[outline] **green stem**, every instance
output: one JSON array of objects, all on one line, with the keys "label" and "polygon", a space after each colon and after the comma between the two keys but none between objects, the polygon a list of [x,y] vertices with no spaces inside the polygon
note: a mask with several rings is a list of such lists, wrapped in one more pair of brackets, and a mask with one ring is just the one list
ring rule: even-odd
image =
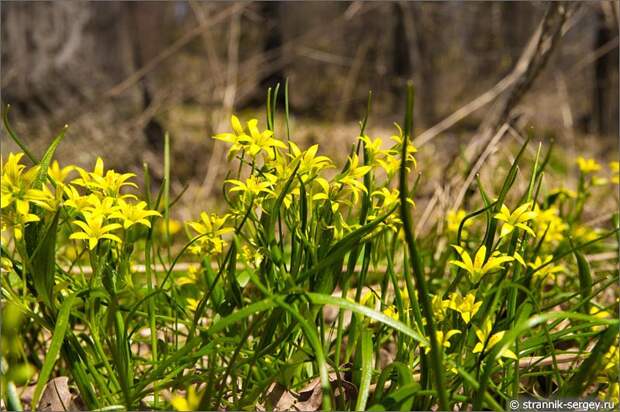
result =
[{"label": "green stem", "polygon": [[407,244],[412,266],[412,273],[415,279],[418,295],[426,321],[427,331],[429,336],[431,351],[431,361],[433,366],[436,389],[438,397],[440,410],[448,410],[448,405],[447,394],[444,381],[442,362],[442,352],[437,340],[432,308],[428,293],[428,288],[424,276],[422,260],[418,252],[414,235],[411,226],[410,212],[407,197],[408,190],[407,185],[407,174],[406,172],[408,140],[412,131],[413,101],[414,97],[413,90],[413,86],[409,83],[407,93],[407,109],[405,117],[404,133],[401,152],[400,179],[400,199],[401,217],[405,238]]}]

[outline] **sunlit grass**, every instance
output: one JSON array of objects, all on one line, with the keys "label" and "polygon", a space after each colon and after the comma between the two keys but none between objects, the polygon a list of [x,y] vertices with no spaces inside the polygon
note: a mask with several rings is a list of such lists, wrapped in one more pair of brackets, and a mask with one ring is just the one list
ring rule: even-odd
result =
[{"label": "sunlit grass", "polygon": [[[387,139],[365,135],[367,115],[360,124],[360,135],[341,165],[316,146],[298,147],[288,123],[288,95],[284,100],[284,129],[277,129],[278,89],[268,93],[266,127],[257,119],[231,118],[231,130],[213,137],[228,148],[229,170],[222,186],[227,211],[218,214],[208,210],[180,226],[169,217],[176,201],[170,197],[170,141],[165,139],[165,182],[155,191],[145,165],[143,191],[135,182],[135,175],[109,170],[100,158],[91,170],[51,162],[62,133],[39,160],[11,130],[5,114],[5,128],[24,152],[8,154],[2,165],[2,199],[3,397],[9,409],[21,410],[20,390],[35,384],[31,407],[35,408],[50,377],[68,375],[86,408],[235,410],[274,409],[402,410],[453,409],[506,409],[508,400],[524,396],[545,397],[590,395],[618,402],[618,215],[595,228],[583,220],[583,210],[595,191],[618,191],[618,163],[605,167],[590,159],[569,160],[579,171],[578,185],[571,190],[544,185],[550,149],[539,146],[535,158],[525,156],[526,142],[505,175],[498,175],[490,188],[477,181],[473,210],[451,210],[422,235],[415,236],[417,172],[431,165],[417,164],[412,139],[413,89],[409,89],[405,120]],[[175,256],[170,240],[184,231],[188,241]],[[609,255],[613,266],[603,267],[588,259],[593,255]]]}]

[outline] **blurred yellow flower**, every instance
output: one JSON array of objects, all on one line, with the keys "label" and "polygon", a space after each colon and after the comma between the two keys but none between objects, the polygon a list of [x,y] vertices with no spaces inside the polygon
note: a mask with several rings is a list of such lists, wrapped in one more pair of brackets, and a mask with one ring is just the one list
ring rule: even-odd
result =
[{"label": "blurred yellow flower", "polygon": [[[457,234],[461,223],[467,214],[465,210],[459,209],[457,210],[449,210],[446,216],[447,226],[447,230],[449,234],[453,235]],[[467,239],[469,234],[466,229],[473,224],[473,220],[469,219],[463,224],[463,228],[461,232],[462,239]]]},{"label": "blurred yellow flower", "polygon": [[190,386],[187,391],[186,396],[178,395],[174,395],[170,401],[173,408],[178,411],[193,411],[198,409],[200,405],[201,398],[201,394],[197,393],[194,386]]},{"label": "blurred yellow flower", "polygon": [[[449,341],[450,338],[458,334],[463,333],[458,330],[450,330],[445,333],[441,331],[436,331],[436,335],[437,341],[440,347],[448,348],[451,347],[451,343]],[[425,353],[429,353],[431,349],[430,345],[423,344],[425,345],[421,345],[425,348]]]},{"label": "blurred yellow flower", "polygon": [[548,278],[548,280],[553,281],[555,280],[555,274],[564,271],[565,267],[562,265],[557,265],[549,264],[553,259],[553,255],[547,255],[543,259],[538,255],[533,263],[528,263],[528,266],[534,270],[533,275],[534,279],[543,279]]},{"label": "blurred yellow flower", "polygon": [[594,159],[590,158],[587,159],[582,156],[579,156],[576,161],[579,168],[582,173],[587,174],[596,172],[600,170],[601,169],[601,165]]}]

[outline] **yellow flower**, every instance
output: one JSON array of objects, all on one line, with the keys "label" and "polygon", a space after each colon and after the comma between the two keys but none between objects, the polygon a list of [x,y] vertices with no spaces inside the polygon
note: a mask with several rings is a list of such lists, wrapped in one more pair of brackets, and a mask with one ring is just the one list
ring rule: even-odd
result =
[{"label": "yellow flower", "polygon": [[[458,330],[450,330],[445,334],[441,331],[436,331],[436,335],[437,341],[440,347],[448,348],[451,347],[449,340],[452,336],[462,333]],[[427,353],[431,351],[430,345],[421,345],[425,348],[425,352]]]},{"label": "yellow flower", "polygon": [[516,209],[511,213],[509,209],[504,205],[502,205],[500,213],[495,214],[493,218],[504,222],[501,229],[500,237],[504,237],[513,232],[514,228],[520,228],[535,237],[535,233],[531,228],[527,226],[526,222],[536,218],[536,212],[529,210],[532,206],[532,202],[527,202]]},{"label": "yellow flower", "polygon": [[431,301],[433,313],[434,318],[440,323],[445,317],[446,313],[446,309],[449,308],[450,301],[442,299],[441,295],[434,295]]},{"label": "yellow flower", "polygon": [[254,196],[258,196],[262,193],[266,193],[275,196],[275,192],[270,188],[273,186],[273,182],[269,181],[262,181],[256,176],[252,175],[243,182],[239,180],[232,179],[225,181],[233,185],[229,192],[237,192],[248,193]]},{"label": "yellow flower", "polygon": [[19,241],[23,238],[23,232],[25,225],[29,223],[34,222],[40,221],[40,219],[37,215],[30,213],[23,214],[16,211],[3,212],[2,217],[3,231],[9,228],[4,226],[6,225],[11,226],[13,230],[13,235],[15,239]]},{"label": "yellow flower", "polygon": [[181,286],[184,285],[194,285],[198,283],[199,279],[199,265],[190,265],[186,271],[185,275],[179,276],[176,280],[177,285]]},{"label": "yellow flower", "polygon": [[534,210],[537,214],[534,227],[535,227],[536,237],[541,238],[544,234],[544,243],[553,243],[558,242],[564,239],[564,231],[569,227],[559,215],[559,209],[553,206],[543,210],[536,205]]},{"label": "yellow flower", "polygon": [[[481,328],[474,326],[476,335],[479,341],[475,346],[472,352],[477,353],[485,352],[489,350],[504,338],[505,331],[501,331],[491,335],[492,329],[491,321],[487,319]],[[513,359],[518,359],[514,352],[507,348],[503,348],[499,353],[499,358],[503,357]]]},{"label": "yellow flower", "polygon": [[72,183],[85,187],[93,191],[100,191],[104,196],[108,196],[114,198],[119,197],[122,187],[129,186],[137,188],[137,184],[127,181],[136,175],[132,173],[119,174],[113,170],[104,171],[104,164],[102,159],[98,157],[94,168],[92,172],[88,172],[81,168],[77,167],[76,169],[81,177],[72,181]]},{"label": "yellow flower", "polygon": [[117,236],[111,233],[109,233],[121,227],[121,225],[117,223],[104,224],[104,217],[101,215],[93,215],[84,211],[84,221],[76,220],[73,223],[80,227],[81,231],[74,232],[70,235],[70,239],[84,240],[88,241],[89,249],[93,250],[101,239],[108,239],[115,242],[122,243],[121,239]]},{"label": "yellow flower", "polygon": [[31,186],[39,170],[38,166],[30,169],[24,173],[25,165],[20,164],[23,153],[16,154],[10,153],[7,161],[2,167],[2,175],[0,181],[0,205],[3,210],[14,203],[18,213],[22,215],[28,215],[30,208],[30,202],[40,203],[40,193]]},{"label": "yellow flower", "polygon": [[[600,319],[611,319],[612,317],[611,313],[608,311],[592,305],[589,310],[590,315]],[[597,325],[592,327],[592,330],[596,331],[600,331],[605,329],[605,326],[601,325]]]},{"label": "yellow flower", "polygon": [[389,177],[390,173],[388,162],[389,164],[389,158],[391,155],[388,150],[381,149],[383,142],[381,138],[371,139],[369,136],[366,135],[358,137],[363,143],[364,141],[364,146],[369,158],[369,164],[373,167],[379,166],[384,168]]},{"label": "yellow flower", "polygon": [[393,305],[389,305],[383,310],[383,314],[395,320],[397,320],[399,319],[399,315],[397,310],[395,306]]},{"label": "yellow flower", "polygon": [[[375,191],[371,194],[372,197],[382,199],[379,205],[369,211],[368,219],[373,220],[392,211],[400,202],[398,189],[389,189],[384,187],[379,190]],[[392,231],[397,232],[401,226],[402,222],[397,212],[393,212],[382,222],[381,227],[386,227]],[[413,207],[416,207],[413,199],[407,198],[407,202]]]},{"label": "yellow flower", "polygon": [[91,206],[88,196],[81,195],[73,185],[68,185],[63,187],[67,200],[63,203],[81,213],[86,208]]},{"label": "yellow flower", "polygon": [[287,149],[286,145],[282,142],[274,138],[273,137],[273,132],[269,130],[259,131],[258,126],[258,120],[254,119],[250,119],[247,123],[251,138],[247,145],[247,151],[252,157],[262,151],[268,158],[272,159],[274,156],[275,148]]},{"label": "yellow flower", "polygon": [[603,358],[603,372],[612,376],[617,376],[619,370],[620,362],[620,353],[619,346],[612,345],[606,353]]},{"label": "yellow flower", "polygon": [[564,196],[568,198],[573,198],[573,199],[577,197],[577,193],[575,191],[562,187],[558,188],[556,188],[550,191],[549,195],[551,196],[555,195],[560,196]]},{"label": "yellow flower", "polygon": [[[183,227],[183,223],[176,219],[168,218],[168,233],[172,236],[179,232]],[[154,229],[157,234],[161,235],[166,233],[166,221],[160,218],[155,224],[155,229]]]},{"label": "yellow flower", "polygon": [[376,160],[376,161],[381,168],[383,168],[388,178],[392,178],[399,170],[400,166],[400,159],[395,155],[393,151],[386,152],[385,158],[380,158]]},{"label": "yellow flower", "polygon": [[[449,210],[446,215],[447,225],[447,229],[450,234],[455,235],[457,234],[461,223],[467,214],[465,210],[460,209],[458,210]],[[464,223],[462,233],[461,231],[462,239],[468,239],[468,234],[466,228],[470,227],[474,222],[470,219]]]},{"label": "yellow flower", "polygon": [[194,254],[199,254],[204,252],[218,254],[222,252],[224,247],[226,244],[221,235],[234,231],[233,227],[224,227],[229,215],[219,217],[215,214],[210,215],[203,211],[200,215],[201,220],[194,222],[190,222],[189,225],[196,233],[196,235],[200,237],[190,249]]},{"label": "yellow flower", "polygon": [[191,298],[186,298],[187,306],[192,312],[196,312],[197,309],[199,304],[199,301],[195,299]]},{"label": "yellow flower", "polygon": [[377,299],[374,291],[370,290],[368,290],[361,296],[360,300],[360,304],[374,309],[377,305]]},{"label": "yellow flower", "polygon": [[605,400],[614,402],[617,406],[620,402],[620,383],[616,382],[612,382],[607,390],[604,398]]},{"label": "yellow flower", "polygon": [[[381,198],[382,200],[381,204],[381,208],[387,211],[400,203],[399,194],[400,193],[398,189],[393,189],[391,191],[388,187],[384,187],[379,190],[374,191],[371,195],[373,197]],[[413,200],[407,199],[410,204],[414,205]]]},{"label": "yellow flower", "polygon": [[[533,275],[535,279],[544,279],[548,277],[551,281],[555,281],[555,273],[563,272],[565,269],[563,265],[553,265],[548,263],[553,259],[553,255],[548,255],[544,257],[544,260],[538,255],[533,263],[528,263],[528,266],[532,268],[534,271]],[[543,267],[541,266],[548,264],[547,265]],[[541,267],[541,269],[537,269]]]},{"label": "yellow flower", "polygon": [[449,304],[449,308],[456,311],[460,313],[463,320],[467,325],[478,311],[483,302],[475,302],[475,295],[469,292],[464,298],[458,291],[451,294]]},{"label": "yellow flower", "polygon": [[99,215],[105,218],[112,217],[114,213],[118,211],[119,207],[116,203],[116,199],[110,197],[106,197],[102,199],[91,193],[87,198],[89,205],[84,208],[84,211],[92,215]]},{"label": "yellow flower", "polygon": [[180,411],[193,411],[198,409],[200,405],[201,398],[201,394],[197,393],[194,387],[190,385],[185,396],[178,395],[174,395],[170,401],[171,404],[175,410]]},{"label": "yellow flower", "polygon": [[257,248],[251,247],[247,245],[243,245],[241,249],[241,255],[244,261],[252,265],[253,267],[258,268],[261,262],[263,261],[264,257]]},{"label": "yellow flower", "polygon": [[146,209],[147,204],[143,201],[136,203],[129,203],[120,198],[118,201],[118,207],[116,211],[112,212],[110,216],[116,218],[123,220],[123,227],[127,229],[136,224],[141,224],[150,228],[151,224],[148,218],[154,216],[161,216],[160,212]]},{"label": "yellow flower", "polygon": [[[394,154],[400,154],[402,150],[402,145],[404,140],[403,135],[402,129],[396,124],[395,125],[398,130],[400,134],[396,135],[392,135],[391,138],[395,143],[395,145],[390,151]],[[417,148],[412,144],[410,140],[408,141],[406,161],[408,163],[412,163],[414,167],[417,167],[416,162],[414,155],[417,151]]]},{"label": "yellow flower", "polygon": [[485,263],[484,261],[486,257],[486,248],[484,245],[480,247],[476,253],[473,262],[468,252],[461,247],[453,245],[453,247],[461,257],[461,261],[451,260],[449,263],[459,267],[466,271],[469,275],[470,279],[473,283],[477,283],[484,275],[502,269],[504,263],[514,260],[514,258],[510,256],[501,255],[497,252],[492,254]]},{"label": "yellow flower", "polygon": [[51,165],[48,169],[48,175],[53,179],[55,183],[59,184],[63,184],[66,179],[71,172],[75,170],[75,166],[71,165],[61,168],[57,160],[54,160]]},{"label": "yellow flower", "polygon": [[221,133],[212,137],[215,139],[220,140],[232,144],[231,148],[229,149],[228,156],[229,159],[235,154],[243,149],[243,144],[241,143],[249,140],[249,136],[245,133],[244,129],[239,120],[235,115],[231,115],[231,123],[234,133]]},{"label": "yellow flower", "polygon": [[371,166],[359,166],[359,159],[356,153],[349,158],[347,167],[343,174],[340,175],[336,180],[340,183],[349,187],[354,195],[354,202],[358,202],[358,197],[360,192],[366,193],[366,188],[362,181],[358,180],[368,173],[371,169]]},{"label": "yellow flower", "polygon": [[262,152],[270,159],[274,158],[276,148],[286,149],[288,147],[282,142],[273,137],[273,132],[269,130],[259,131],[257,119],[252,119],[247,122],[247,127],[250,134],[246,133],[238,118],[233,115],[230,120],[235,133],[222,133],[214,136],[215,139],[224,141],[233,144],[228,154],[229,158],[239,151],[244,151],[253,157]]},{"label": "yellow flower", "polygon": [[599,236],[599,232],[595,229],[592,228],[585,225],[580,225],[575,228],[574,227],[573,236],[579,243],[583,243],[588,242],[595,240]]},{"label": "yellow flower", "polygon": [[600,164],[596,162],[596,160],[591,158],[587,159],[581,156],[580,155],[577,159],[577,163],[579,168],[582,173],[587,174],[599,171],[601,169],[601,165]]},{"label": "yellow flower", "polygon": [[[317,144],[312,146],[305,151],[301,151],[293,141],[289,142],[290,148],[290,155],[293,160],[299,159],[300,163],[298,170],[298,175],[313,175],[326,168],[334,167],[332,161],[326,156],[317,156],[319,145]],[[304,180],[305,183],[308,180]]]}]

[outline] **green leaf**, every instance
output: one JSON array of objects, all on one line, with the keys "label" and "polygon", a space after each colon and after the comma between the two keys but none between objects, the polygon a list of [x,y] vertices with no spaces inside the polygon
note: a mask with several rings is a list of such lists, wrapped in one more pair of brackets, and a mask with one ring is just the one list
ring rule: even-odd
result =
[{"label": "green leaf", "polygon": [[312,293],[305,293],[313,304],[326,304],[338,306],[340,308],[349,310],[380,322],[412,338],[418,342],[428,346],[428,340],[422,335],[400,321],[394,319],[382,313],[360,304],[349,300],[324,294]]},{"label": "green leaf", "polygon": [[72,295],[63,302],[58,315],[54,329],[51,342],[46,354],[44,362],[40,372],[33,396],[32,401],[32,409],[36,410],[44,388],[51,374],[53,367],[60,352],[65,336],[66,331],[69,323],[69,319],[73,306],[81,301],[76,295]]},{"label": "green leaf", "polygon": [[594,380],[601,369],[605,355],[613,344],[617,342],[620,330],[619,323],[608,327],[601,335],[597,343],[592,350],[591,353],[580,366],[574,375],[565,384],[561,391],[562,396],[575,397],[579,397],[584,391]]},{"label": "green leaf", "polygon": [[[592,278],[590,266],[587,260],[583,254],[579,250],[574,250],[574,254],[577,262],[580,290],[580,292],[582,299],[585,299],[591,295],[592,291]],[[590,306],[587,300],[583,306],[583,309],[586,314],[589,313]]]},{"label": "green leaf", "polygon": [[14,131],[10,125],[8,118],[8,114],[10,110],[10,105],[7,105],[4,111],[3,116],[3,122],[5,127],[11,138],[20,148],[33,163],[38,164],[39,162],[33,154],[29,150],[27,147]]},{"label": "green leaf", "polygon": [[356,411],[365,411],[367,403],[373,371],[372,364],[373,347],[371,331],[364,327],[361,332],[361,340],[360,344],[361,348],[361,378],[359,386],[359,392],[356,403]]},{"label": "green leaf", "polygon": [[65,136],[68,126],[65,126],[61,132],[55,137],[51,144],[46,151],[43,157],[39,163],[40,168],[37,176],[33,184],[33,188],[41,188],[41,187],[47,178],[48,174],[48,169],[54,154],[58,146]]},{"label": "green leaf", "polygon": [[54,310],[53,290],[54,286],[55,266],[56,235],[58,226],[59,214],[60,213],[56,212],[50,223],[46,225],[41,224],[35,225],[30,225],[26,230],[26,238],[28,249],[32,251],[30,255],[30,262],[33,281],[35,289],[38,295],[49,309]]}]

